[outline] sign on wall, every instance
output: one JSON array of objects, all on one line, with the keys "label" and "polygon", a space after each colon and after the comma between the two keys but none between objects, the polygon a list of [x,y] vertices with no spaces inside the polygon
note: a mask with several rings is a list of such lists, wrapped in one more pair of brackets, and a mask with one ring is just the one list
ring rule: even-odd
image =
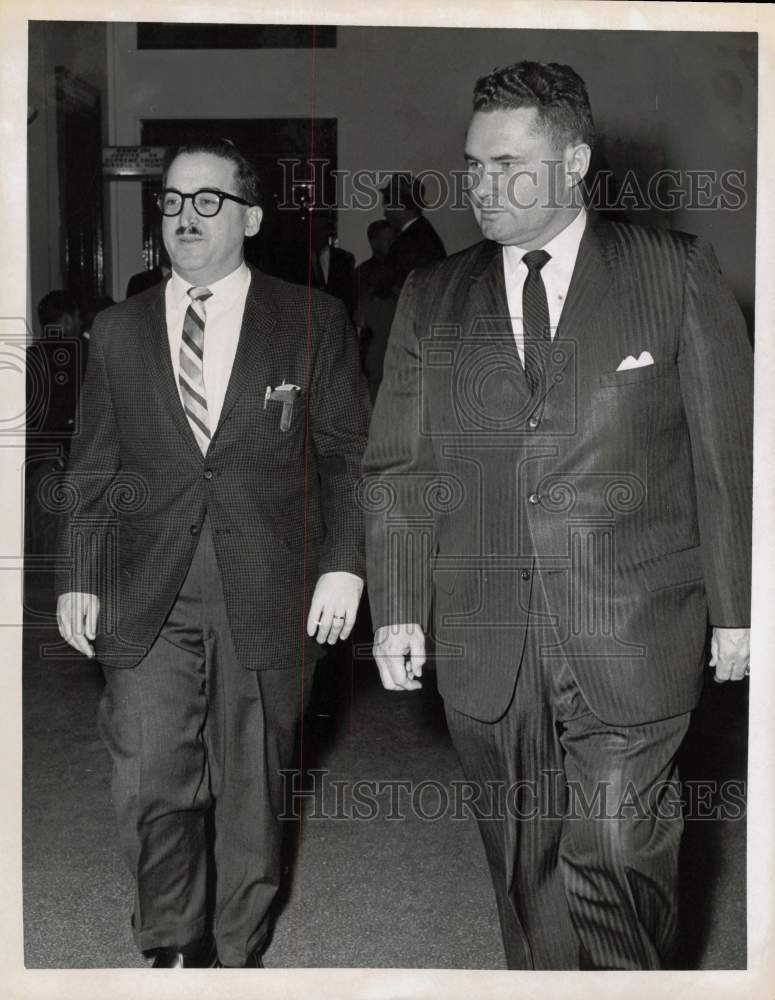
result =
[{"label": "sign on wall", "polygon": [[166,146],[114,146],[102,148],[102,161],[103,175],[109,177],[138,176],[160,176],[163,171],[163,162]]}]

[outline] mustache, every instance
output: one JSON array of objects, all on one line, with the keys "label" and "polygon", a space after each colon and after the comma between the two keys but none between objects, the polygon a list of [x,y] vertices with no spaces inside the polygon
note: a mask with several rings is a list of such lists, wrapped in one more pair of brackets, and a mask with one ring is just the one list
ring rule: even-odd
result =
[{"label": "mustache", "polygon": [[175,236],[190,235],[202,236],[203,234],[201,229],[195,224],[190,224],[186,225],[180,225],[175,229]]}]

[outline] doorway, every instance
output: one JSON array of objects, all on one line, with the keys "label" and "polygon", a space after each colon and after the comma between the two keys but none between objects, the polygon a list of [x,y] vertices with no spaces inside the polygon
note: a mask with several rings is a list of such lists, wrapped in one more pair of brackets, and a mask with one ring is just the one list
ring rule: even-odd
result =
[{"label": "doorway", "polygon": [[101,194],[101,123],[100,94],[92,85],[59,65],[55,68],[57,139],[57,150],[61,214],[63,285],[83,305],[104,294],[103,209]]}]

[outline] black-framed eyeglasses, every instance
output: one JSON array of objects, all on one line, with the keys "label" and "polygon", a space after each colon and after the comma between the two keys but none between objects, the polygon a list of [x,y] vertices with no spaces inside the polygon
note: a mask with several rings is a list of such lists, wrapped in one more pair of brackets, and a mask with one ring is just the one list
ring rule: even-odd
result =
[{"label": "black-framed eyeglasses", "polygon": [[191,199],[195,211],[202,217],[211,217],[217,215],[221,210],[224,200],[230,200],[246,206],[251,204],[246,200],[216,189],[203,189],[190,193],[181,192],[176,189],[169,188],[163,190],[156,198],[156,202],[163,215],[167,217],[178,216],[182,211],[186,199]]}]

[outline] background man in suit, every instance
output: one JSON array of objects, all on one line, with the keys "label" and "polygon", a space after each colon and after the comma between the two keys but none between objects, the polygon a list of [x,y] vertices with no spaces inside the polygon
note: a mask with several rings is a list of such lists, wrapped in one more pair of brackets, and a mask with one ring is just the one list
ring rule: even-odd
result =
[{"label": "background man in suit", "polygon": [[362,363],[367,379],[371,400],[374,401],[382,376],[383,360],[397,300],[393,287],[391,269],[387,262],[387,256],[396,237],[396,230],[386,219],[371,222],[366,230],[373,256],[361,263],[355,271],[357,294],[356,323],[360,342]]},{"label": "background man in suit", "polygon": [[337,246],[335,242],[336,233],[333,219],[328,213],[321,211],[313,211],[310,223],[311,247],[311,286],[324,290],[339,299],[345,304],[350,318],[354,317],[356,296],[355,261],[353,254]]},{"label": "background man in suit", "polygon": [[[102,661],[106,682],[99,723],[114,762],[113,791],[124,852],[137,883],[132,929],[140,950],[154,953],[154,966],[260,966],[269,906],[278,886],[282,788],[279,770],[290,765],[296,728],[318,646],[349,635],[363,586],[362,521],[351,494],[365,441],[369,405],[344,307],[336,299],[268,277],[243,263],[243,240],[257,232],[261,221],[256,173],[230,142],[205,140],[172,151],[159,201],[173,274],[165,286],[148,290],[97,316],[81,403],[82,430],[74,443],[66,480],[76,500],[70,531],[62,540],[62,560],[71,568],[60,576],[58,614],[61,635],[77,649]],[[207,894],[209,846],[215,859],[214,926],[217,959],[212,949]],[[207,844],[205,815],[212,804],[215,837]]]},{"label": "background man in suit", "polygon": [[675,930],[677,858],[682,825],[675,759],[701,688],[707,623],[712,625],[711,661],[716,681],[739,680],[747,674],[750,571],[752,358],[742,317],[707,244],[691,235],[604,222],[586,213],[577,194],[589,162],[593,123],[583,81],[568,66],[522,62],[479,80],[466,141],[473,209],[485,241],[409,278],[398,306],[366,454],[368,581],[379,670],[386,689],[418,688],[432,603],[438,680],[453,741],[470,782],[494,883],[508,964],[514,968],[653,969],[668,962]]},{"label": "background man in suit", "polygon": [[384,218],[392,224],[397,234],[385,259],[392,272],[392,282],[397,295],[411,271],[445,257],[446,253],[443,242],[423,213],[425,203],[422,182],[408,174],[398,173],[391,176],[382,190]]},{"label": "background man in suit", "polygon": [[166,259],[162,259],[158,265],[151,269],[138,272],[131,276],[128,280],[125,297],[127,298],[140,293],[164,281],[169,277],[171,270],[169,263]]}]

